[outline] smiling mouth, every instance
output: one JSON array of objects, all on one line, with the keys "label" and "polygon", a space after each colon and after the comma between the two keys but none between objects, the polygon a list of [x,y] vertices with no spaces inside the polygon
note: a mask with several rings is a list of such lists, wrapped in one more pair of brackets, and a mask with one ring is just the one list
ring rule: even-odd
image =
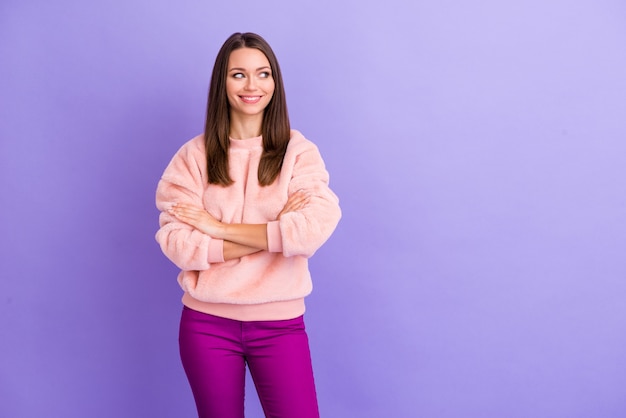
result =
[{"label": "smiling mouth", "polygon": [[239,96],[241,100],[245,103],[252,104],[258,103],[261,99],[262,96]]}]

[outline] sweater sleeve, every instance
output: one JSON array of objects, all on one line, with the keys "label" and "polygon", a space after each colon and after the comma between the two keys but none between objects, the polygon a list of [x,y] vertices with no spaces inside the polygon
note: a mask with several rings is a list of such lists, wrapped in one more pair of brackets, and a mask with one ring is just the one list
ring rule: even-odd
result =
[{"label": "sweater sleeve", "polygon": [[194,147],[195,143],[190,141],[177,152],[165,170],[158,184],[156,194],[156,206],[161,212],[159,218],[160,228],[157,232],[155,237],[165,255],[176,265],[183,270],[204,270],[209,269],[211,263],[223,262],[223,240],[215,239],[178,220],[166,212],[176,203],[188,203],[199,207],[203,207],[202,197],[204,188],[204,181],[202,173],[202,151]]},{"label": "sweater sleeve", "polygon": [[341,211],[339,205],[339,199],[329,187],[329,175],[318,149],[313,143],[307,141],[297,147],[302,149],[296,154],[289,188],[289,195],[301,190],[307,192],[311,195],[310,203],[303,209],[285,214],[277,221],[272,222],[268,227],[268,232],[278,229],[280,230],[280,240],[273,240],[276,244],[270,243],[270,252],[279,250],[287,257],[297,255],[308,257],[312,256],[326,241],[334,231],[341,217]]}]

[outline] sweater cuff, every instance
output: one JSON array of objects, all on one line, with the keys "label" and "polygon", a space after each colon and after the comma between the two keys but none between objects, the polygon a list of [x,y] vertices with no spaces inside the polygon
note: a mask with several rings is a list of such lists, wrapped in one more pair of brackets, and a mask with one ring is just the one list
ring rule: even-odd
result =
[{"label": "sweater cuff", "polygon": [[224,242],[222,239],[210,239],[208,247],[208,263],[221,263],[225,261],[223,252]]},{"label": "sweater cuff", "polygon": [[280,221],[272,221],[267,223],[267,233],[268,251],[276,253],[282,253],[283,249],[282,238],[280,228]]}]

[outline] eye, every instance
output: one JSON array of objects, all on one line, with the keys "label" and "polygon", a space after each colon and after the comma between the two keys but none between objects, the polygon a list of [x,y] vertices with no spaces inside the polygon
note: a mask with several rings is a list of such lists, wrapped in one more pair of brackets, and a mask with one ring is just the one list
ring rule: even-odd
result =
[{"label": "eye", "polygon": [[233,73],[232,76],[233,78],[240,79],[244,78],[244,74],[242,73]]},{"label": "eye", "polygon": [[268,71],[263,71],[265,72],[261,72],[260,75],[261,78],[269,78],[271,77],[271,73]]}]

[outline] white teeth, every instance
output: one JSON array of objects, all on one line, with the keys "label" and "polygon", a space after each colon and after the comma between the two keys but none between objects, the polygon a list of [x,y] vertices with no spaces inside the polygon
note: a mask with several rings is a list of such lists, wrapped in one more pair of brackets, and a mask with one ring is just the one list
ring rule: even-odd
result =
[{"label": "white teeth", "polygon": [[250,103],[255,103],[261,100],[261,96],[240,96],[242,100],[242,101]]}]

